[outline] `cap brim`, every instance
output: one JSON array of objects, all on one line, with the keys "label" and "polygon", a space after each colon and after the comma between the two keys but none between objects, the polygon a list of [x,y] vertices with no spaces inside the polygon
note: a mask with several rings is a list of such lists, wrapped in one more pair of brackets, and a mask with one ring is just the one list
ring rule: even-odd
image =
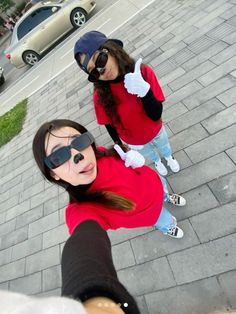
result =
[{"label": "cap brim", "polygon": [[114,42],[121,47],[123,47],[123,42],[121,40],[117,39],[110,39],[109,37],[108,42],[109,40]]}]

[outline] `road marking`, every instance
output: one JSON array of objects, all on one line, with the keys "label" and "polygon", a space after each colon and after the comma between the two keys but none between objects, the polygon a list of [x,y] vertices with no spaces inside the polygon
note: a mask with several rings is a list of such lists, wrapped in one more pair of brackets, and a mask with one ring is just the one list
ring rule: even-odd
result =
[{"label": "road marking", "polygon": [[[111,18],[104,16],[109,11],[114,7],[118,5],[125,9],[125,0],[121,0],[114,3],[109,7],[104,10],[101,14],[89,23],[82,28],[80,34],[86,33],[87,29],[91,30],[91,27],[96,30],[101,29],[108,23],[111,22]],[[24,91],[31,84],[31,88],[25,93],[24,97],[28,97],[32,95],[49,82],[59,75],[73,64],[76,61],[72,60],[73,61],[68,60],[66,65],[62,68],[56,69],[54,67],[50,67],[52,74],[49,79],[45,81],[41,84],[34,84],[37,86],[32,86],[32,82],[34,82],[41,77],[41,74],[30,81],[30,83],[26,84],[23,89]],[[119,22],[116,18],[113,18],[114,22],[114,28],[112,26],[109,28],[113,29],[109,32],[105,31],[109,35],[111,34],[121,27],[145,8],[156,0],[150,0],[141,7],[138,7],[137,4],[132,2],[133,1],[128,1],[131,6],[135,12],[126,18],[123,22]],[[9,104],[9,102],[12,98],[17,96],[18,94],[22,93],[22,89],[17,91],[15,94],[8,98],[8,88],[6,94],[5,91],[0,99],[9,98],[2,103],[1,102],[0,114],[2,114],[2,111],[6,112],[7,107],[12,107],[16,104]],[[56,63],[55,62],[55,56],[57,52],[54,53],[34,67],[34,74],[37,67],[42,67],[46,61],[52,64]],[[79,36],[77,31],[72,38],[66,41],[66,43],[59,47],[58,52],[67,45],[72,44],[72,41],[75,42],[75,38]],[[72,48],[68,48],[69,50],[61,56],[58,56],[58,59],[62,60],[69,54],[73,54]],[[20,79],[21,83],[25,81],[27,77],[32,74],[31,70],[26,76],[24,76]],[[97,25],[98,20],[101,20],[105,18],[106,19],[104,23]],[[14,89],[17,85],[18,79],[14,87]],[[107,15],[112,16],[112,12]],[[20,101],[24,96],[17,100]],[[2,106],[8,103],[8,106]],[[115,25],[118,24],[117,27]]]},{"label": "road marking", "polygon": [[[71,49],[70,51],[69,49],[68,52],[67,52],[60,57],[60,59],[62,59],[67,56],[67,55],[72,53]],[[98,29],[97,27],[96,30],[98,30],[106,24],[112,19],[110,18],[102,24],[101,25]],[[64,46],[66,45],[67,44],[68,46],[68,40],[67,42]],[[61,47],[60,45],[60,49],[63,47],[62,45]],[[73,38],[74,40],[75,35]]]},{"label": "road marking", "polygon": [[[24,85],[24,88],[19,90],[19,91],[12,95],[11,97],[7,98],[7,102],[6,100],[5,102],[0,105],[2,105],[6,104],[6,103],[20,93],[25,89],[32,84],[33,81],[37,80],[40,76],[36,76],[35,78],[31,80],[28,84]],[[28,96],[24,96],[23,98],[22,96],[22,99],[26,97]]]}]

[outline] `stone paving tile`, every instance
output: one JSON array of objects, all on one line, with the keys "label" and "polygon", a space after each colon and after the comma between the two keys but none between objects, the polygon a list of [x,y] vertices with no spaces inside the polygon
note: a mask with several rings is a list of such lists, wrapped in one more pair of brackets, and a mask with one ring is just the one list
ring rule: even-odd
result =
[{"label": "stone paving tile", "polygon": [[[160,291],[145,295],[145,297],[149,312],[150,313],[155,314],[158,309],[158,313],[167,314],[187,314],[191,313],[198,314],[207,314],[212,313],[213,309],[220,313],[226,312],[227,308],[225,304],[227,304],[227,299],[222,293],[221,287],[219,285],[216,278],[212,277],[205,280],[202,280],[195,282]],[[166,301],[171,299],[171,302]]]},{"label": "stone paving tile", "polygon": [[3,282],[18,278],[19,277],[21,277],[25,275],[25,259],[22,259],[17,261],[1,266],[0,269],[0,282]]},{"label": "stone paving tile", "polygon": [[186,200],[186,202],[187,202],[185,206],[176,208],[176,206],[169,204],[168,203],[168,208],[174,210],[175,217],[177,218],[177,221],[181,220],[197,215],[215,207],[219,205],[219,203],[213,193],[205,183],[204,185],[200,186],[185,193],[181,194]]},{"label": "stone paving tile", "polygon": [[54,266],[43,271],[42,272],[42,291],[46,291],[55,289],[60,287],[61,285],[61,269],[60,265],[56,265],[58,266]]},{"label": "stone paving tile", "polygon": [[11,260],[14,261],[22,258],[32,254],[41,250],[42,248],[42,238],[40,234],[39,236],[29,239],[26,240],[15,245],[10,249],[12,249]]},{"label": "stone paving tile", "polygon": [[127,241],[120,244],[114,245],[112,248],[112,254],[114,262],[115,267],[117,270],[124,269],[124,268],[132,266],[136,264],[133,252],[129,241]]},{"label": "stone paving tile", "polygon": [[59,217],[57,212],[56,212],[35,221],[29,224],[29,237],[32,237],[38,234],[40,234],[42,233],[58,226],[59,221]]},{"label": "stone paving tile", "polygon": [[19,216],[17,216],[16,221],[16,228],[19,228],[29,224],[30,223],[39,219],[42,217],[43,217],[43,205],[42,207],[41,205],[37,207],[28,211],[23,214]]},{"label": "stone paving tile", "polygon": [[140,295],[148,293],[154,291],[171,287],[176,285],[171,269],[165,257],[163,257],[153,261],[143,264],[135,266],[118,271],[118,277],[120,280],[127,288],[132,294],[136,295]]},{"label": "stone paving tile", "polygon": [[206,62],[202,63],[201,64],[179,78],[174,80],[173,82],[169,83],[170,88],[174,91],[177,90],[183,86],[187,84],[193,80],[198,78],[205,73],[209,72],[209,71],[215,67],[215,65],[211,62],[208,59]]},{"label": "stone paving tile", "polygon": [[52,266],[57,266],[60,262],[59,246],[55,246],[50,248],[49,248],[39,252],[33,254],[27,257],[26,258],[25,269],[25,273],[28,274],[34,273],[48,268]]},{"label": "stone paving tile", "polygon": [[208,158],[216,154],[224,151],[229,148],[236,145],[236,139],[234,135],[236,131],[236,125],[233,125],[204,139],[199,141],[200,142],[195,143],[191,146],[186,148],[185,151],[189,157],[193,162],[194,163],[196,163],[203,160]]},{"label": "stone paving tile", "polygon": [[202,85],[207,86],[212,83],[216,81],[223,76],[226,75],[236,68],[236,56],[233,57],[215,68],[199,78],[198,79],[198,80]]},{"label": "stone paving tile", "polygon": [[[61,224],[63,225],[60,225],[55,228],[51,229],[46,232],[43,233],[43,249],[53,246],[66,241],[69,236],[68,230],[66,225],[65,224]],[[64,216],[63,219],[64,221]]]},{"label": "stone paving tile", "polygon": [[218,178],[209,183],[209,187],[220,202],[222,204],[223,204],[234,201],[236,198],[235,183],[236,185],[236,172],[233,172],[229,174],[220,178]]},{"label": "stone paving tile", "polygon": [[[211,181],[219,177],[227,174],[232,172],[236,170],[235,166],[229,158],[223,153],[214,156],[199,163],[194,165],[190,168],[187,168],[174,175],[168,176],[168,181],[172,189],[177,193],[182,193],[188,191],[201,185]],[[214,165],[214,167],[211,166]]]},{"label": "stone paving tile", "polygon": [[136,228],[130,229],[120,228],[114,231],[115,230],[109,230],[108,233],[109,237],[111,241],[112,245],[116,245],[116,244],[124,242],[131,239],[149,232],[153,230],[153,227],[144,227],[140,228]]},{"label": "stone paving tile", "polygon": [[202,124],[207,130],[210,134],[216,133],[217,132],[231,125],[236,123],[236,105],[234,105],[230,107],[224,110],[223,110],[215,115],[206,119],[206,120],[202,122]]},{"label": "stone paving tile", "polygon": [[28,295],[32,295],[40,293],[42,288],[41,285],[42,280],[42,276],[41,272],[38,272],[31,275],[20,278],[10,281],[10,289],[11,291],[20,292]]},{"label": "stone paving tile", "polygon": [[234,161],[235,164],[236,162],[236,147],[232,147],[234,148],[230,148],[230,149],[226,151],[227,155]]},{"label": "stone paving tile", "polygon": [[229,89],[223,93],[217,96],[217,97],[222,103],[228,107],[236,103],[236,87],[233,87]]},{"label": "stone paving tile", "polygon": [[[144,235],[145,236],[135,238],[131,240],[131,243],[136,260],[138,264],[153,260],[169,254],[174,252],[181,251],[189,247],[199,244],[199,241],[188,220],[186,220],[178,224],[184,231],[184,238],[178,241],[175,241],[171,238],[162,234],[159,231],[155,230]],[[173,215],[175,215],[175,211],[172,211]],[[178,211],[178,209],[175,210]]]},{"label": "stone paving tile", "polygon": [[165,103],[164,104],[163,108],[162,121],[163,119],[164,123],[168,123],[168,127],[169,125],[169,123],[167,122],[174,120],[178,117],[181,116],[188,111],[188,110],[185,105],[180,102],[181,103],[176,104],[172,106],[167,109],[166,110]]},{"label": "stone paving tile", "polygon": [[204,128],[198,123],[190,127],[186,130],[184,130],[175,135],[170,138],[171,147],[173,152],[179,151],[186,147],[190,146],[199,141],[202,140],[208,136],[208,134]]},{"label": "stone paving tile", "polygon": [[4,249],[0,251],[0,266],[3,265],[10,263],[12,254],[12,248],[10,247],[11,248]]},{"label": "stone paving tile", "polygon": [[[168,124],[168,125],[174,133],[177,133],[198,123],[202,121],[203,121],[203,125],[205,128],[205,119],[214,114],[222,111],[225,107],[222,103],[215,98],[213,98],[200,106],[195,108],[191,111],[185,112],[178,117],[177,115],[175,119],[172,119]],[[208,128],[207,131],[209,131]]]},{"label": "stone paving tile", "polygon": [[[205,19],[201,20],[206,24],[202,27],[199,27],[196,23],[193,25],[199,28],[195,33],[185,38],[184,41],[186,44],[190,44],[204,35],[208,32],[224,22],[224,20],[220,18],[214,18],[214,19],[209,21],[209,16],[208,14]],[[207,19],[208,21],[206,21]]]},{"label": "stone paving tile", "polygon": [[219,276],[219,282],[227,297],[229,301],[232,308],[235,308],[236,306],[235,289],[236,275],[236,271],[231,271],[227,273],[225,273]]},{"label": "stone paving tile", "polygon": [[145,314],[149,314],[149,313],[146,302],[144,296],[139,296],[141,297],[136,297],[135,299],[137,302],[140,312],[140,313]]},{"label": "stone paving tile", "polygon": [[10,247],[16,244],[26,240],[28,237],[28,226],[24,226],[23,228],[17,229],[13,231],[9,234],[2,236],[1,247],[2,249]]},{"label": "stone paving tile", "polygon": [[[190,218],[190,221],[199,238],[201,242],[207,242],[227,235],[235,232],[236,229],[235,224],[236,218],[236,214],[235,210],[236,202],[232,202],[222,206],[218,207],[196,216]],[[210,223],[210,228],[209,226]]]},{"label": "stone paving tile", "polygon": [[184,103],[190,110],[211,99],[212,98],[221,94],[232,87],[236,85],[236,79],[230,76],[225,76],[217,81],[202,89],[194,93],[190,96],[184,99],[183,101]]},{"label": "stone paving tile", "polygon": [[210,57],[210,61],[218,65],[219,65],[231,58],[235,56],[235,54],[236,44],[235,44],[225,49],[216,55],[211,58]]},{"label": "stone paving tile", "polygon": [[236,248],[234,244],[235,243],[236,235],[233,234],[216,240],[190,248],[184,251],[184,255],[182,252],[173,253],[167,257],[174,275],[175,280],[178,284],[182,284],[213,276],[227,271],[234,270],[235,268]]}]

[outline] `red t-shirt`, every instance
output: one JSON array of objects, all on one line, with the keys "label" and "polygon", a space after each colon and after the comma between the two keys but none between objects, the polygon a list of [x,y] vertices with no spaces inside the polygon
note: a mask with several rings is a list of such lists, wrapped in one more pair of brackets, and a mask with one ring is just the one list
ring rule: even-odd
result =
[{"label": "red t-shirt", "polygon": [[163,200],[164,194],[161,180],[156,172],[149,167],[145,166],[135,169],[125,167],[124,162],[119,157],[111,156],[106,156],[97,160],[98,173],[96,178],[92,185],[90,186],[89,191],[103,190],[104,191],[110,191],[125,197],[134,202],[134,208],[128,211],[113,209],[93,202],[69,203],[66,209],[66,222],[70,235],[77,225],[86,220],[96,220],[105,230],[110,229],[116,229],[122,227],[127,228],[131,228],[147,226],[151,226],[156,223],[160,214],[163,204]]},{"label": "red t-shirt", "polygon": [[[121,121],[121,124],[113,124],[112,119],[108,116],[99,100],[96,90],[94,91],[93,98],[97,120],[98,124],[112,124],[116,129],[120,138],[125,142],[129,144],[138,145],[148,144],[159,132],[162,126],[162,120],[154,121],[148,117],[143,108],[143,105],[141,99],[135,95],[129,94],[124,86],[124,81],[116,83],[111,83],[110,88],[117,105],[117,111]],[[161,102],[165,100],[162,90],[158,82],[154,72],[148,65],[142,65],[141,69],[143,77],[150,85],[152,91],[157,100],[161,101]]]}]

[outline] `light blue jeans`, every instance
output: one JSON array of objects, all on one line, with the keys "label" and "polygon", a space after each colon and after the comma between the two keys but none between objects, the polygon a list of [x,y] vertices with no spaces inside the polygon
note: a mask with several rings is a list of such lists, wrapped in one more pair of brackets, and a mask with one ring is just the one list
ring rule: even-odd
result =
[{"label": "light blue jeans", "polygon": [[[166,234],[170,228],[175,227],[177,223],[175,217],[164,207],[162,207],[162,210],[154,227],[158,229],[163,233]],[[164,202],[168,202],[169,198],[169,194],[166,181],[161,175],[160,177],[161,181],[162,181],[164,192]]]},{"label": "light blue jeans", "polygon": [[165,129],[163,125],[162,127],[158,134],[149,143],[145,144],[143,148],[139,151],[143,156],[149,159],[154,162],[158,162],[160,159],[160,155],[159,157],[158,150],[162,157],[166,158],[172,155],[172,153],[167,134]]}]

